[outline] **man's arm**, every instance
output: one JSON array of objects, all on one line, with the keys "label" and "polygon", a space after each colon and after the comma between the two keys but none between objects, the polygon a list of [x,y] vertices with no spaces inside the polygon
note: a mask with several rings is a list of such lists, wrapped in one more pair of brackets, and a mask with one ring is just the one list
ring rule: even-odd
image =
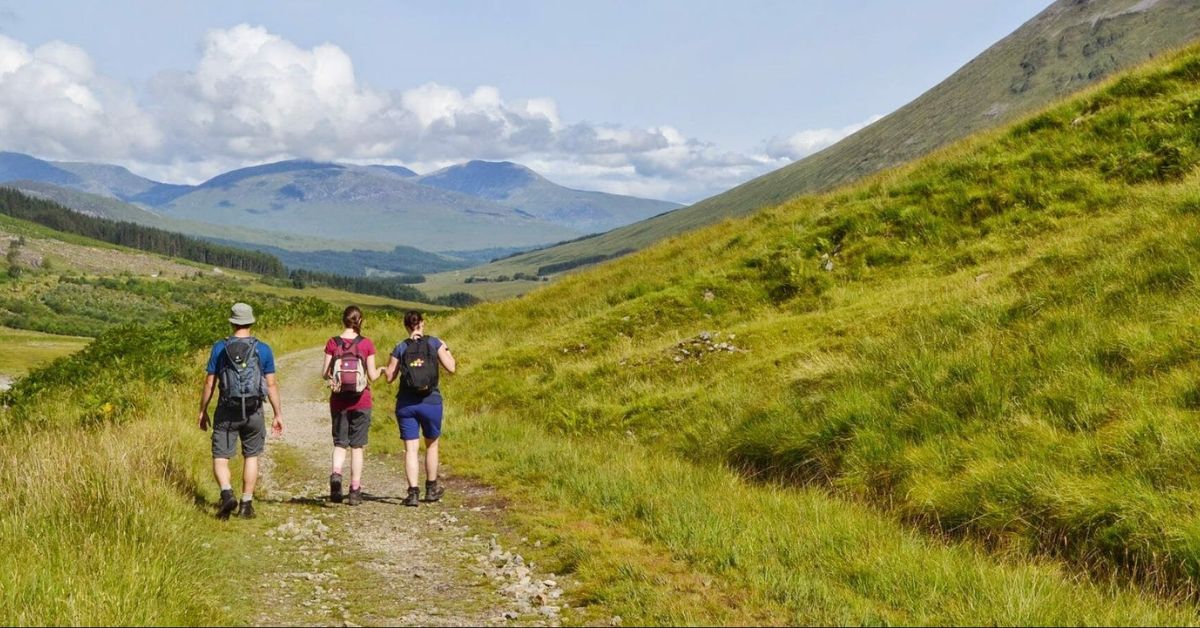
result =
[{"label": "man's arm", "polygon": [[214,374],[207,374],[202,389],[199,413],[199,429],[206,431],[208,427],[209,420],[208,409],[215,386],[216,378]]},{"label": "man's arm", "polygon": [[274,435],[278,436],[282,435],[284,427],[279,391],[278,390],[277,379],[274,373],[270,373],[265,375],[268,391],[268,398],[272,407],[274,416],[272,430]]}]

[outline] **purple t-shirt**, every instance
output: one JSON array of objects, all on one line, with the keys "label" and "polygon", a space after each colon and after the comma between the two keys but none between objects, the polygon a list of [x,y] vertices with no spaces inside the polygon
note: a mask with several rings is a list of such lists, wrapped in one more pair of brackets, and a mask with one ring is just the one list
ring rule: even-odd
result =
[{"label": "purple t-shirt", "polygon": [[[373,403],[370,386],[359,395],[331,393],[330,398],[330,406],[331,412],[341,412],[349,410],[364,410],[372,408]],[[347,340],[343,338],[330,338],[325,347],[325,354],[335,358],[342,353]],[[370,338],[363,337],[356,349],[357,354],[362,357],[365,366],[368,357],[376,354],[376,350]]]}]

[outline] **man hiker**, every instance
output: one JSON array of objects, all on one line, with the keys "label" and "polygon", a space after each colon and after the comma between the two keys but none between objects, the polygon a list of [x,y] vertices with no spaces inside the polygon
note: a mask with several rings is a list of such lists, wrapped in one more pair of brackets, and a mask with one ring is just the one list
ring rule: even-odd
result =
[{"label": "man hiker", "polygon": [[[236,508],[240,518],[254,518],[252,498],[258,475],[258,457],[262,454],[265,443],[265,428],[262,399],[268,397],[273,410],[273,435],[280,436],[283,431],[283,418],[275,373],[274,357],[270,347],[253,336],[250,331],[255,319],[251,305],[236,302],[231,309],[232,336],[215,342],[212,348],[200,402],[199,428],[207,431],[209,423],[208,408],[215,388],[219,382],[219,398],[212,424],[212,450],[214,475],[221,489],[217,517],[227,520]],[[235,454],[235,447],[239,439],[244,460],[240,506],[232,488],[229,461]]]}]

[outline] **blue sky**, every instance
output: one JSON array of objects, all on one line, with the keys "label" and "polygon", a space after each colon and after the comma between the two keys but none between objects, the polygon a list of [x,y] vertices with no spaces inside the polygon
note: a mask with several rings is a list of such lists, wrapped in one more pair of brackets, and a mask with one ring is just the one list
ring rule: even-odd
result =
[{"label": "blue sky", "polygon": [[404,164],[421,171],[473,158],[510,159],[532,166],[557,181],[575,186],[692,202],[812,152],[911,100],[1044,8],[1047,0],[814,0],[786,2],[311,2],[0,2],[0,132],[0,148],[51,158],[116,162],[156,179],[198,181],[231,167],[290,157]]}]

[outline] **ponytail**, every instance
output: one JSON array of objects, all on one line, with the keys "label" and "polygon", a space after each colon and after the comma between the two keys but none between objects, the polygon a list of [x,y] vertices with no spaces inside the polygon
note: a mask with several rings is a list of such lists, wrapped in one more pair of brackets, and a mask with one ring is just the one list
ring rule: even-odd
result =
[{"label": "ponytail", "polygon": [[343,325],[347,328],[353,329],[354,332],[361,335],[361,327],[363,318],[362,311],[357,306],[351,305],[346,308],[343,313],[342,318]]}]

